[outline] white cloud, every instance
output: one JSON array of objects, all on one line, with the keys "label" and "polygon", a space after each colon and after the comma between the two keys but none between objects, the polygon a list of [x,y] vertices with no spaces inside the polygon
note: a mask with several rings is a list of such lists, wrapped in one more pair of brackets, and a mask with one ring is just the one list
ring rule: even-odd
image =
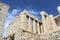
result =
[{"label": "white cloud", "polygon": [[57,9],[60,14],[60,6],[58,6]]},{"label": "white cloud", "polygon": [[58,6],[57,9],[60,10],[60,6]]},{"label": "white cloud", "polygon": [[11,13],[14,14],[16,14],[21,10],[17,9],[13,9]]}]

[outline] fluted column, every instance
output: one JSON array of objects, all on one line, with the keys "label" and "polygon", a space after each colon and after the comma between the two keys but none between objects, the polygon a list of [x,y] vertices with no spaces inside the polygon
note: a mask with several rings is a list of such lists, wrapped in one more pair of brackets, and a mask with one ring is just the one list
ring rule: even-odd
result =
[{"label": "fluted column", "polygon": [[37,22],[37,26],[38,34],[40,34],[40,31],[39,22]]},{"label": "fluted column", "polygon": [[33,33],[36,33],[36,23],[34,19],[33,22]]},{"label": "fluted column", "polygon": [[29,16],[28,23],[28,31],[32,32],[31,31],[31,21],[30,23],[31,19]]}]

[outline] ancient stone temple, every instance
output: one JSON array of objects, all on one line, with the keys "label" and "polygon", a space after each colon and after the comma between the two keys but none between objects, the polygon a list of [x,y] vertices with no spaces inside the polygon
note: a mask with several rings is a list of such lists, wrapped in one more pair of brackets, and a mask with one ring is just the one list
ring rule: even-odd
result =
[{"label": "ancient stone temple", "polygon": [[8,29],[7,36],[6,35],[7,40],[56,40],[54,39],[58,40],[59,39],[59,35],[60,31],[59,33],[60,27],[60,15],[59,15],[55,17],[52,16],[54,15],[49,15],[45,12],[44,11],[40,12],[40,14],[42,17],[42,19],[40,20],[36,17],[31,14],[26,10],[23,11],[17,16],[16,17],[9,25]]},{"label": "ancient stone temple", "polygon": [[[18,16],[16,16],[16,18],[9,24],[9,26],[8,26],[8,31],[7,31],[7,34],[5,38],[3,38],[3,40],[60,40],[60,10],[59,7],[56,8],[58,9],[59,15],[55,16],[54,18],[53,15],[49,15],[45,11],[41,11],[40,14],[42,16],[42,19],[40,20],[36,17],[28,12],[27,10],[22,11]],[[3,21],[1,21],[1,24],[3,23],[5,23],[5,20],[4,20],[6,18],[7,15],[5,15],[5,13],[7,13],[9,8],[10,7],[5,4],[4,4],[2,9],[4,9],[3,13],[2,13],[2,11],[1,11],[1,14],[4,14],[1,16],[2,19],[3,19]],[[0,29],[0,30],[3,30],[3,28],[2,27],[5,27],[3,26],[1,27],[2,29]],[[2,18],[2,17],[4,17]],[[2,33],[2,31],[1,32]],[[6,6],[6,7],[5,6]],[[5,16],[4,15],[5,15]],[[4,18],[4,19],[3,19]],[[0,25],[1,26],[1,25]]]},{"label": "ancient stone temple", "polygon": [[3,31],[4,29],[5,22],[7,15],[9,7],[7,4],[0,2],[0,40],[1,40]]}]

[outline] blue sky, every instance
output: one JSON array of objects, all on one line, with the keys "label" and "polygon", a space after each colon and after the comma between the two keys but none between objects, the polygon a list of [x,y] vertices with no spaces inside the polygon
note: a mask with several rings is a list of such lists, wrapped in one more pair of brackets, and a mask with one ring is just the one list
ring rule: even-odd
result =
[{"label": "blue sky", "polygon": [[8,14],[8,18],[7,16],[5,27],[4,34],[5,35],[7,28],[9,24],[19,13],[25,9],[27,10],[32,14],[41,19],[41,15],[39,13],[43,10],[49,14],[53,14],[54,16],[58,15],[57,8],[57,6],[60,6],[60,0],[0,0],[1,1],[11,6],[10,7]]}]

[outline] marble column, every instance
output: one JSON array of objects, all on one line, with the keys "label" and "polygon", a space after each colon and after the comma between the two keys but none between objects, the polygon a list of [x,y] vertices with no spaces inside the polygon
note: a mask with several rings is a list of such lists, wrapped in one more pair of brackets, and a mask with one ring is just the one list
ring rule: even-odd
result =
[{"label": "marble column", "polygon": [[8,37],[7,40],[10,40]]},{"label": "marble column", "polygon": [[8,35],[7,40],[10,40],[10,36],[9,37]]},{"label": "marble column", "polygon": [[42,24],[41,23],[40,29],[41,27],[41,33],[44,33],[44,28]]},{"label": "marble column", "polygon": [[32,32],[31,31],[31,18],[29,16],[28,23],[28,31]]},{"label": "marble column", "polygon": [[38,34],[40,34],[40,31],[39,22],[37,22],[37,26]]},{"label": "marble column", "polygon": [[36,33],[36,22],[37,21],[33,20],[33,33]]}]

